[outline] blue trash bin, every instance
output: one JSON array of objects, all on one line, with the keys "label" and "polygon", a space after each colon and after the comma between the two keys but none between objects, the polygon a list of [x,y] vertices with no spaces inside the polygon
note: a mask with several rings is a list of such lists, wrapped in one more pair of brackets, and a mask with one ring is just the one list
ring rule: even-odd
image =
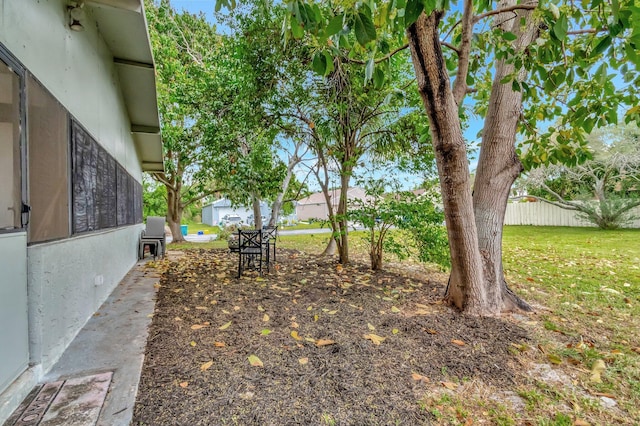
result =
[{"label": "blue trash bin", "polygon": [[181,232],[183,236],[186,236],[188,232],[188,225],[181,225]]}]

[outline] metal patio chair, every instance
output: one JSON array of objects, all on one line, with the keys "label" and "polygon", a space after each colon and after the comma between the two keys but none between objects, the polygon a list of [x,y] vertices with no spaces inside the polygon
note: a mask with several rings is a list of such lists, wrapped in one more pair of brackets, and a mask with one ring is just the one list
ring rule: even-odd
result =
[{"label": "metal patio chair", "polygon": [[263,234],[261,230],[238,230],[238,254],[239,258],[238,269],[238,278],[241,276],[243,271],[249,269],[257,270],[262,276],[263,269],[263,265],[268,258],[266,253],[265,246],[263,243]]},{"label": "metal patio chair", "polygon": [[145,229],[142,231],[139,242],[138,257],[143,260],[144,256],[144,250],[147,245],[153,254],[155,260],[157,256],[164,257],[166,249],[165,218],[163,217],[148,216]]}]

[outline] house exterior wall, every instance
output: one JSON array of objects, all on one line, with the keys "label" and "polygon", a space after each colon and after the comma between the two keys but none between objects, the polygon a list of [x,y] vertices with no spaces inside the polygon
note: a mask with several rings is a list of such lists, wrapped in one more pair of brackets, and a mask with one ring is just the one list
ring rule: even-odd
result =
[{"label": "house exterior wall", "polygon": [[120,93],[117,74],[113,61],[113,55],[107,47],[92,19],[89,8],[85,8],[87,15],[85,30],[81,32],[70,31],[66,25],[67,2],[63,0],[1,0],[0,41],[52,94],[87,130],[105,149],[139,181],[141,181],[141,168],[133,143],[127,111]]},{"label": "house exterior wall", "polygon": [[43,373],[48,371],[59,358],[85,323],[102,304],[120,281],[137,261],[139,226],[121,228],[28,247],[28,285],[29,297],[31,362],[42,366]]},{"label": "house exterior wall", "polygon": [[324,220],[328,218],[328,211],[326,203],[321,204],[298,204],[296,207],[296,215],[298,220],[320,219]]},{"label": "house exterior wall", "polygon": [[[202,223],[212,226],[217,226],[225,215],[231,214],[240,216],[244,224],[247,224],[249,216],[253,215],[253,209],[246,207],[234,207],[227,205],[229,203],[225,198],[216,202],[203,207],[202,210]],[[265,216],[268,220],[271,215],[271,210],[269,206],[266,202],[261,202],[261,215]]]},{"label": "house exterior wall", "polygon": [[[88,9],[84,32],[72,32],[67,26],[67,0],[0,0],[0,42],[56,99],[137,182],[141,182],[142,171],[131,133],[131,126],[121,92],[112,54],[101,37]],[[4,410],[26,389],[30,389],[55,363],[72,340],[137,260],[137,242],[143,225],[137,224],[88,233],[57,241],[31,245],[26,249],[29,329],[30,367],[7,391],[7,395],[0,395],[0,424]]]},{"label": "house exterior wall", "polygon": [[210,226],[214,226],[217,225],[217,222],[214,222],[213,215],[213,206],[211,205],[207,205],[202,208],[202,213],[201,215],[202,219],[202,223]]}]

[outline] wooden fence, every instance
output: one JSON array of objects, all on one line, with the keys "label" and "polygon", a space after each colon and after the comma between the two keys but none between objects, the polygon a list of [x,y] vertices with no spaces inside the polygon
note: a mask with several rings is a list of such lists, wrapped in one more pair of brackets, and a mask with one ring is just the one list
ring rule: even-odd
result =
[{"label": "wooden fence", "polygon": [[[520,225],[551,226],[589,227],[596,226],[577,216],[576,212],[564,209],[542,202],[518,202],[514,203],[508,203],[505,216],[505,225]],[[640,228],[640,218],[624,226],[627,228]],[[633,210],[636,216],[640,216],[640,207]]]}]

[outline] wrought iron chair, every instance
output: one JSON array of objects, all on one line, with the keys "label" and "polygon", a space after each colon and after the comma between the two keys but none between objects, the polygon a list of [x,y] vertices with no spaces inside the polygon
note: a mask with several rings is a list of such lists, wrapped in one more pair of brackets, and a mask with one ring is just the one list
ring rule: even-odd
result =
[{"label": "wrought iron chair", "polygon": [[239,258],[238,269],[238,279],[241,276],[243,271],[249,269],[257,270],[262,276],[263,264],[268,260],[268,256],[265,249],[265,245],[263,243],[263,232],[260,230],[238,230],[238,254]]},{"label": "wrought iron chair", "polygon": [[150,251],[153,255],[155,260],[156,256],[164,257],[166,248],[166,237],[164,228],[165,224],[165,218],[162,217],[148,216],[145,230],[142,231],[139,242],[138,255],[139,259],[144,259],[144,248],[149,245]]},{"label": "wrought iron chair", "polygon": [[267,248],[266,252],[267,256],[267,262],[268,266],[271,262],[276,262],[276,242],[278,233],[278,226],[273,227],[265,226],[263,229],[263,242]]}]

